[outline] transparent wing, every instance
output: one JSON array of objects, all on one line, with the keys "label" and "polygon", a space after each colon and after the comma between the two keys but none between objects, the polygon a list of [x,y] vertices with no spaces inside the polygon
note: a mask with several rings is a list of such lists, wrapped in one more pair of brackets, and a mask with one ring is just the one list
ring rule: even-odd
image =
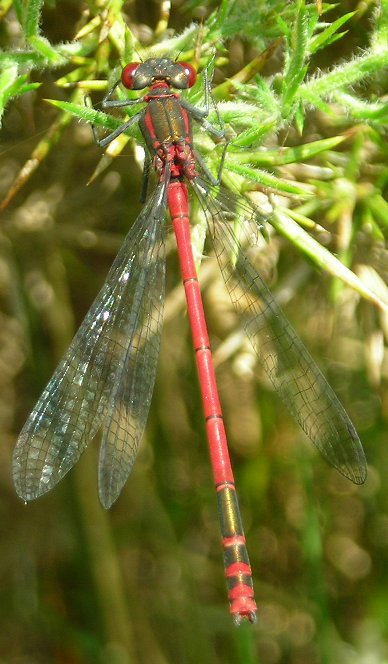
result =
[{"label": "transparent wing", "polygon": [[[329,463],[345,476],[358,485],[366,480],[366,463],[363,448],[353,425],[334,392],[266,286],[235,237],[230,220],[230,212],[227,205],[228,194],[224,191],[218,199],[207,195],[207,183],[196,177],[192,184],[206,216],[215,251],[224,280],[234,305],[242,317],[244,328],[251,343],[274,387],[295,419]],[[250,224],[256,213],[254,207],[245,202],[241,209]]]},{"label": "transparent wing", "polygon": [[16,445],[13,460],[13,478],[17,493],[22,499],[29,501],[48,491],[70,470],[95,434],[103,426],[103,445],[100,460],[100,492],[104,505],[108,506],[117,495],[130,471],[146,423],[156,372],[164,294],[164,223],[166,203],[166,182],[158,185],[128,234],[111,268],[106,281],[75,336],[70,346],[23,428]]},{"label": "transparent wing", "polygon": [[99,465],[99,496],[104,507],[108,508],[117,498],[132,468],[146,424],[154,386],[160,346],[161,326],[163,311],[165,279],[165,262],[162,221],[165,216],[165,203],[159,207],[157,217],[153,219],[144,242],[146,246],[136,276],[136,289],[132,289],[130,311],[126,308],[119,308],[114,333],[119,349],[115,371],[116,378],[109,399],[106,416],[104,420]]}]

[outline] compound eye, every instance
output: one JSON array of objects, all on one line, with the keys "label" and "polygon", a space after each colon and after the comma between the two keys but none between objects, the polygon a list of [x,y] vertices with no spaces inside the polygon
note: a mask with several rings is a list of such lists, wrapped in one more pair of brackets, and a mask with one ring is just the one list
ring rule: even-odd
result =
[{"label": "compound eye", "polygon": [[126,65],[123,69],[121,75],[121,81],[124,86],[128,89],[139,89],[134,86],[134,76],[140,64],[139,62],[134,62]]},{"label": "compound eye", "polygon": [[190,88],[194,85],[196,81],[197,75],[196,71],[192,65],[186,62],[178,62],[178,63],[183,70],[184,71],[186,84],[184,87]]}]

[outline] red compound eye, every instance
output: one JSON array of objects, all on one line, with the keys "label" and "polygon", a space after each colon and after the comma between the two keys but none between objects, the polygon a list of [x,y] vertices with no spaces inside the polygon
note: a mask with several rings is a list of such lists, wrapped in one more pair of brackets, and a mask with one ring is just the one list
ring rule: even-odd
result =
[{"label": "red compound eye", "polygon": [[139,62],[134,62],[126,65],[123,69],[121,75],[121,80],[123,85],[128,89],[133,89],[134,83],[134,75],[136,71],[140,64]]},{"label": "red compound eye", "polygon": [[197,76],[196,70],[194,68],[191,64],[184,62],[180,62],[176,64],[179,64],[182,68],[186,76],[187,85],[185,86],[188,88],[192,87],[195,84]]}]

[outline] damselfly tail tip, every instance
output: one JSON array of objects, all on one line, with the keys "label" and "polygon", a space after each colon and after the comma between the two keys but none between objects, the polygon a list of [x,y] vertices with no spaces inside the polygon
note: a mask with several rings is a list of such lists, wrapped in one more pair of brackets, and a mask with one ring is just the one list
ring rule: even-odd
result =
[{"label": "damselfly tail tip", "polygon": [[254,599],[250,598],[239,598],[238,602],[236,601],[232,603],[230,609],[235,625],[238,626],[244,621],[247,621],[252,624],[256,622],[257,616],[257,607]]},{"label": "damselfly tail tip", "polygon": [[246,622],[247,621],[251,624],[255,623],[257,618],[256,612],[252,611],[249,611],[251,612],[240,614],[233,614],[233,620],[236,626],[240,626],[242,622]]}]

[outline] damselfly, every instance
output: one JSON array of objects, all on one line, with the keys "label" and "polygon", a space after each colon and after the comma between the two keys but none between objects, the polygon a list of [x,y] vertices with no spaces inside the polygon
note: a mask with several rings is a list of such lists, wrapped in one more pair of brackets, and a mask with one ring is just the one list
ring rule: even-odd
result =
[{"label": "damselfly", "polygon": [[155,379],[159,351],[164,296],[166,213],[168,208],[176,238],[198,371],[212,467],[217,496],[230,609],[237,623],[245,618],[253,622],[256,612],[250,566],[231,466],[202,302],[191,245],[187,183],[193,192],[206,219],[215,254],[233,303],[241,315],[244,328],[272,383],[296,420],[330,464],[358,485],[366,479],[366,463],[362,447],[353,425],[333,391],[277,304],[249,258],[244,241],[236,237],[231,219],[259,228],[263,221],[257,209],[249,202],[208,181],[212,178],[192,145],[192,119],[217,139],[223,139],[223,131],[208,122],[210,87],[205,75],[205,109],[200,109],[190,104],[173,91],[191,88],[197,75],[191,65],[163,58],[128,64],[122,71],[121,83],[131,90],[150,89],[137,100],[116,100],[111,97],[118,84],[104,98],[103,105],[107,109],[141,105],[141,110],[98,143],[103,147],[138,122],[158,179],[157,185],[128,234],[101,290],[62,360],[22,430],[14,452],[13,473],[17,494],[27,502],[49,491],[70,470],[95,434],[101,429],[102,435],[99,463],[99,493],[102,504],[107,508],[116,500],[131,470],[146,425]]}]

